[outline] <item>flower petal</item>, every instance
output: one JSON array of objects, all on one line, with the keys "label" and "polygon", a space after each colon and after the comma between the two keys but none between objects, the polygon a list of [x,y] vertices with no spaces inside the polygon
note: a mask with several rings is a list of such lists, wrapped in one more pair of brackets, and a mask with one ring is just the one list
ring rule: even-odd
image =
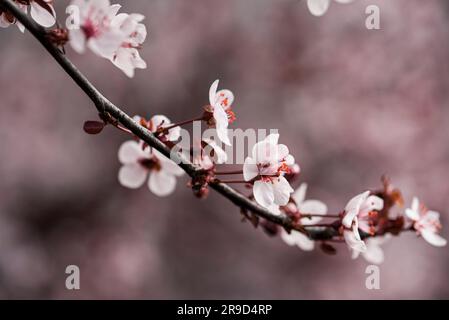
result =
[{"label": "flower petal", "polygon": [[118,156],[120,163],[125,164],[130,164],[137,163],[138,160],[142,158],[147,158],[149,157],[149,153],[143,150],[142,149],[142,145],[137,142],[133,140],[131,140],[124,142],[120,147],[118,152]]},{"label": "flower petal", "polygon": [[158,171],[152,171],[149,179],[148,186],[151,192],[160,197],[166,196],[170,194],[175,190],[176,184],[176,179],[173,175],[169,174],[163,170]]},{"label": "flower petal", "polygon": [[292,197],[298,207],[303,203],[306,197],[306,194],[308,185],[306,183],[302,183],[297,190],[293,193]]},{"label": "flower petal", "polygon": [[317,16],[321,16],[325,14],[328,9],[330,4],[330,0],[307,0],[307,4],[310,12],[314,15]]},{"label": "flower petal", "polygon": [[244,162],[243,168],[243,172],[244,180],[246,181],[250,181],[259,175],[259,171],[254,159],[249,157],[247,157]]},{"label": "flower petal", "polygon": [[212,84],[209,91],[209,102],[212,107],[216,106],[215,105],[215,103],[216,95],[219,83],[219,81],[217,78]]},{"label": "flower petal", "polygon": [[274,195],[274,203],[280,206],[284,206],[285,205],[289,202],[290,198],[290,194],[294,191],[287,180],[282,176],[281,176],[276,179],[274,179],[273,183],[272,183]]},{"label": "flower petal", "polygon": [[262,206],[266,208],[270,208],[270,206],[272,206],[274,202],[274,193],[272,184],[269,182],[256,181],[254,184],[253,188],[253,192],[255,200]]},{"label": "flower petal", "polygon": [[137,163],[133,164],[127,164],[122,166],[119,171],[118,178],[121,185],[128,188],[134,189],[138,188],[143,185],[147,177],[147,171],[142,166]]},{"label": "flower petal", "polygon": [[360,208],[363,203],[368,197],[370,193],[371,192],[367,191],[365,192],[360,194],[352,198],[348,203],[345,208],[345,215],[342,221],[342,223],[345,227],[350,228],[352,224],[353,221],[358,214],[360,210]]},{"label": "flower petal", "polygon": [[446,246],[447,242],[446,239],[445,239],[438,234],[427,229],[423,229],[420,233],[421,233],[422,237],[430,244],[436,247],[441,247]]},{"label": "flower petal", "polygon": [[48,4],[48,6],[51,10],[53,12],[50,12],[46,9],[40,6],[37,2],[33,1],[32,0],[30,4],[31,8],[30,13],[31,13],[31,17],[39,24],[44,27],[50,27],[54,25],[56,21],[55,17],[55,13],[52,5]]},{"label": "flower petal", "polygon": [[368,239],[366,243],[367,249],[363,254],[363,257],[370,263],[375,264],[379,264],[383,263],[384,259],[384,252],[382,248],[377,244],[370,241],[370,240],[374,240],[372,239]]},{"label": "flower petal", "polygon": [[[298,208],[298,209],[301,213],[306,214],[321,215],[325,215],[327,212],[327,205],[322,202],[318,200],[305,200]],[[301,223],[304,225],[311,225],[316,224],[322,220],[322,218],[320,217],[313,217],[309,218],[305,218],[301,219]]]},{"label": "flower petal", "polygon": [[217,105],[218,106],[214,106],[213,115],[217,132],[218,138],[225,144],[230,146],[231,144],[230,140],[229,139],[227,130],[229,123],[227,114],[221,106]]}]

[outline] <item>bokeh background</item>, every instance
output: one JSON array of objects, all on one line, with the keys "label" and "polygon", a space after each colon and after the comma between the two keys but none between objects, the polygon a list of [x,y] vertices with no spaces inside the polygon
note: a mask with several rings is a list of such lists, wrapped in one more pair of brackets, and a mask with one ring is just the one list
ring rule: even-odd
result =
[{"label": "bokeh background", "polygon": [[[196,200],[186,186],[187,178],[181,179],[175,194],[167,198],[157,198],[144,187],[135,191],[122,188],[117,181],[118,164],[117,149],[128,137],[108,127],[100,136],[87,136],[82,130],[83,121],[97,118],[92,104],[27,32],[24,36],[13,26],[0,32],[0,298],[155,298],[314,299],[449,298],[449,254],[447,248],[434,248],[412,234],[405,234],[385,245],[386,261],[381,266],[381,290],[370,291],[365,288],[365,260],[352,261],[346,247],[341,245],[337,256],[328,256],[319,251],[308,253],[287,246],[278,238],[272,238],[241,221],[238,209],[225,199],[213,193],[204,201]],[[449,95],[449,2],[444,0],[359,0],[350,5],[333,4],[322,19],[311,16],[304,1],[292,0],[140,0],[120,1],[125,11],[145,14],[149,36],[141,53],[150,66],[130,80],[108,62],[90,53],[80,56],[67,47],[67,54],[105,95],[131,114],[151,115],[163,113],[173,120],[183,120],[198,113],[199,108],[207,102],[209,84],[218,77],[222,80],[222,86],[233,90],[237,98],[235,108],[238,118],[233,127],[279,129],[282,142],[288,145],[302,167],[301,181],[309,183],[309,196],[325,201],[333,212],[341,210],[349,198],[365,189],[380,186],[380,175],[388,174],[396,186],[401,188],[408,204],[416,194],[433,209],[441,212],[443,225],[449,223]],[[81,268],[81,291],[68,291],[65,287],[65,267],[72,263]],[[374,31],[365,29],[365,7],[374,3],[381,8],[381,30]],[[59,0],[55,5],[61,21],[65,19],[64,8],[70,2]],[[447,227],[442,234],[449,239]]]}]

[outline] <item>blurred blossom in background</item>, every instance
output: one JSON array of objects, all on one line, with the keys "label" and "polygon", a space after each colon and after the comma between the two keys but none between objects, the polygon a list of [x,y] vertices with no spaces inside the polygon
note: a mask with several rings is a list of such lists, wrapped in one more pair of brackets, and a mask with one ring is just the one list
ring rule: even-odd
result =
[{"label": "blurred blossom in background", "polygon": [[[109,127],[100,135],[92,137],[82,133],[83,121],[97,118],[93,105],[28,32],[23,35],[16,28],[0,29],[0,298],[213,298],[254,299],[449,298],[448,272],[449,256],[447,248],[435,248],[411,234],[404,234],[385,245],[386,261],[381,266],[381,290],[366,290],[365,285],[367,263],[362,259],[353,261],[345,245],[339,246],[338,256],[328,256],[319,251],[307,252],[285,245],[280,238],[270,238],[247,223],[241,223],[238,209],[227,200],[213,193],[204,201],[198,201],[185,186],[187,178],[179,182],[176,193],[169,198],[158,198],[145,189],[129,190],[119,186],[117,151],[126,136]],[[149,65],[147,70],[138,70],[132,81],[108,62],[91,54],[79,55],[67,47],[68,56],[108,98],[129,113],[149,117],[155,114],[164,114],[174,121],[192,118],[206,102],[209,84],[217,78],[236,95],[234,109],[238,118],[232,127],[249,128],[279,128],[282,142],[287,144],[302,168],[300,181],[309,183],[309,197],[327,202],[330,212],[338,212],[352,196],[370,188],[379,188],[381,174],[388,174],[396,186],[401,188],[409,205],[414,194],[442,215],[443,236],[449,239],[449,108],[449,4],[444,0],[359,0],[349,5],[333,4],[324,17],[316,18],[308,12],[305,1],[291,0],[190,0],[118,1],[126,12],[144,13],[149,35],[140,53]],[[81,291],[68,291],[65,287],[65,268],[73,263],[81,269]],[[371,4],[379,5],[381,12],[381,31],[365,29],[365,7]],[[55,8],[62,22],[67,1],[57,1]]]}]

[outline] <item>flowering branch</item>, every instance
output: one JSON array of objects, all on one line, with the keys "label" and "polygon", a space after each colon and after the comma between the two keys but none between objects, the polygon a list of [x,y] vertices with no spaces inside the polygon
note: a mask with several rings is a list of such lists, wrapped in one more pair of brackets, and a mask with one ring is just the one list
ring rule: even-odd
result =
[{"label": "flowering branch", "polygon": [[[17,7],[11,0],[0,0],[0,6],[9,11],[44,47],[65,71],[76,83],[93,102],[102,119],[117,120],[127,129],[150,146],[161,152],[165,156],[173,159],[192,178],[202,174],[202,171],[186,159],[182,158],[179,154],[171,153],[171,150],[148,130],[136,123],[132,118],[106,98],[75,66],[53,43],[49,41],[46,29],[36,23],[20,10]],[[236,205],[272,222],[283,226],[290,229],[294,229],[291,219],[284,215],[279,216],[275,215],[265,208],[250,200],[248,198],[226,184],[217,182],[212,182],[209,186],[231,201]],[[320,238],[319,233],[315,237]]]},{"label": "flowering branch", "polygon": [[[326,205],[319,200],[305,200],[306,185],[302,184],[296,191],[291,188],[288,179],[301,171],[285,145],[278,143],[279,134],[272,134],[255,144],[251,157],[246,158],[242,170],[220,171],[215,169],[215,164],[221,164],[226,156],[225,152],[209,139],[201,140],[199,148],[202,153],[205,145],[212,148],[218,160],[214,161],[203,155],[190,161],[180,153],[172,151],[173,142],[179,139],[180,126],[197,121],[204,121],[211,127],[215,128],[219,139],[226,145],[231,145],[226,128],[236,118],[231,108],[235,96],[228,90],[218,90],[218,80],[213,83],[209,92],[210,105],[205,106],[202,116],[173,124],[164,116],[155,116],[149,121],[139,117],[132,118],[105,97],[70,61],[59,47],[63,46],[69,38],[67,30],[59,28],[48,31],[43,27],[51,26],[56,20],[51,0],[0,0],[0,26],[16,24],[22,29],[27,28],[31,33],[93,102],[102,121],[87,121],[83,127],[86,132],[94,134],[101,132],[105,125],[109,124],[124,132],[140,139],[140,143],[133,141],[125,142],[119,150],[119,160],[124,164],[119,173],[119,182],[130,188],[137,188],[145,182],[147,171],[153,171],[149,180],[149,187],[155,193],[162,196],[173,191],[176,181],[175,176],[181,175],[180,168],[192,178],[191,186],[198,196],[204,196],[210,187],[239,207],[243,216],[257,227],[261,225],[268,234],[280,235],[287,244],[309,250],[314,249],[314,241],[320,241],[322,250],[333,255],[336,251],[330,243],[346,243],[352,251],[354,259],[361,253],[369,262],[380,263],[384,258],[379,246],[390,234],[397,235],[403,232],[414,231],[432,245],[440,247],[446,245],[446,240],[439,235],[441,228],[438,213],[427,209],[415,197],[409,210],[394,216],[390,211],[396,205],[404,205],[400,192],[392,187],[387,179],[383,179],[383,188],[378,191],[366,191],[352,198],[347,204],[344,210],[336,214],[328,214]],[[101,3],[85,0],[85,23],[71,44],[75,51],[82,52],[87,44],[96,54],[108,59],[132,78],[135,68],[144,69],[146,65],[137,52],[146,36],[146,28],[141,22],[145,17],[137,14],[116,14],[121,6],[111,5],[108,0]],[[249,197],[232,188],[228,184],[243,184],[252,187],[253,195]],[[321,15],[326,11],[330,1],[324,1],[325,6],[316,6],[316,2],[308,2],[312,14]],[[101,37],[106,33],[116,46],[101,47]],[[227,180],[217,179],[218,175],[243,175],[243,178]],[[28,5],[32,7],[31,14],[35,22],[26,15]],[[94,22],[90,14],[100,20]],[[149,154],[147,147],[154,149]],[[196,152],[195,147],[188,152]],[[99,33],[98,28],[106,29]]]}]

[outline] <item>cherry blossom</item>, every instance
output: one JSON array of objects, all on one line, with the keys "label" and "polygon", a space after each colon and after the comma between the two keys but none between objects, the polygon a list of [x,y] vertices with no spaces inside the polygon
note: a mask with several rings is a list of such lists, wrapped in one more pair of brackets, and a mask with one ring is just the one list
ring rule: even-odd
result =
[{"label": "cherry blossom", "polygon": [[288,166],[294,163],[294,159],[289,153],[287,146],[278,143],[279,138],[279,134],[271,134],[263,140],[255,144],[252,150],[252,156],[245,159],[243,169],[243,173],[245,181],[254,181],[253,192],[256,201],[261,205],[268,208],[274,204],[276,205],[283,206],[289,202],[290,194],[294,191],[291,187],[289,183],[283,175],[288,172],[289,168]]},{"label": "cherry blossom", "polygon": [[[25,13],[29,12],[28,11],[28,5],[30,8],[30,14],[33,19],[39,24],[44,27],[50,27],[54,25],[56,21],[56,16],[52,0],[15,0],[16,5]],[[0,27],[7,27],[12,24],[16,24],[21,32],[24,32],[25,28],[16,18],[7,11],[3,11],[0,7]]]},{"label": "cherry blossom", "polygon": [[[328,210],[326,204],[318,200],[305,200],[305,197],[307,189],[307,184],[303,183],[293,194],[292,197],[294,201],[294,206],[297,208],[290,208],[290,210],[296,210],[303,214],[326,215]],[[296,230],[292,230],[289,234],[284,228],[281,233],[281,236],[285,243],[286,243],[290,246],[297,246],[305,251],[310,251],[314,249],[315,242],[308,237],[304,234]],[[303,218],[299,220],[302,225],[312,225],[316,224],[322,220],[322,217],[312,217],[310,218]]]},{"label": "cherry blossom", "polygon": [[413,223],[413,227],[419,235],[420,235],[429,243],[434,246],[439,247],[444,247],[447,243],[446,239],[445,239],[438,234],[442,227],[439,219],[440,215],[438,212],[429,210],[422,204],[420,204],[418,197],[413,197],[411,208],[405,210],[406,215]]},{"label": "cherry blossom", "polygon": [[387,235],[376,237],[368,238],[366,241],[366,250],[363,252],[361,252],[353,249],[352,256],[353,259],[357,259],[359,257],[360,253],[366,261],[373,264],[379,264],[383,263],[384,259],[384,252],[381,246],[387,242],[391,237],[388,233]]},{"label": "cherry blossom", "polygon": [[[330,6],[331,0],[307,0],[307,5],[311,13],[316,16],[321,16],[325,14]],[[355,0],[335,0],[336,2],[345,4],[353,2]]]},{"label": "cherry blossom", "polygon": [[234,97],[233,93],[229,90],[224,89],[217,92],[219,83],[219,80],[215,80],[212,84],[209,91],[209,101],[210,105],[206,107],[206,112],[211,114],[212,116],[208,121],[210,126],[215,126],[218,136],[221,141],[227,145],[231,145],[227,130],[228,126],[230,122],[234,121],[235,117],[231,107],[234,101]]},{"label": "cherry blossom", "polygon": [[145,39],[147,35],[146,27],[141,22],[145,16],[138,14],[127,14],[123,13],[117,14],[121,7],[119,4],[111,5],[109,0],[75,0],[71,3],[79,8],[80,16],[80,27],[70,31],[70,42],[73,49],[79,53],[84,53],[87,47],[99,56],[108,59],[129,77],[134,77],[134,68],[146,69],[146,64],[139,55],[138,51]]},{"label": "cherry blossom", "polygon": [[383,209],[383,200],[377,196],[371,195],[369,190],[356,196],[349,201],[345,208],[345,213],[342,222],[343,226],[346,228],[343,233],[345,240],[350,248],[355,251],[366,252],[366,246],[359,233],[359,229],[369,234],[373,234],[373,229],[370,223],[370,215],[372,215],[374,211],[378,211]]},{"label": "cherry blossom", "polygon": [[123,143],[120,148],[118,154],[119,161],[122,165],[119,171],[118,178],[120,183],[125,187],[133,189],[141,187],[145,182],[149,175],[148,184],[149,189],[157,196],[166,196],[170,194],[174,191],[176,184],[176,177],[183,175],[184,171],[171,160],[163,155],[154,148],[147,147],[145,148],[143,143],[131,140]]},{"label": "cherry blossom", "polygon": [[164,115],[157,115],[153,116],[149,121],[140,116],[137,115],[133,117],[133,120],[143,126],[147,129],[153,133],[159,132],[158,138],[162,141],[166,142],[169,141],[173,142],[178,140],[180,136],[181,132],[181,128],[179,126],[171,128],[172,129],[167,130],[168,132],[163,131],[162,129],[170,126],[172,122]]}]

